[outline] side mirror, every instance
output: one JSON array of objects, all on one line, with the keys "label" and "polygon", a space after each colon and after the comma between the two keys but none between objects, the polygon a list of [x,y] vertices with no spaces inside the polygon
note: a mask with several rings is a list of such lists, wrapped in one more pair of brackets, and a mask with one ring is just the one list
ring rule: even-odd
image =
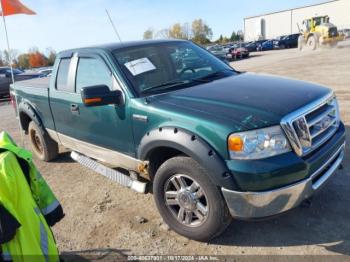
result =
[{"label": "side mirror", "polygon": [[98,85],[96,86],[91,86],[85,87],[81,89],[81,94],[82,100],[85,106],[89,107],[96,106],[101,106],[113,104],[119,106],[123,104],[123,95],[121,91],[119,90],[110,91],[110,89],[105,85]]}]

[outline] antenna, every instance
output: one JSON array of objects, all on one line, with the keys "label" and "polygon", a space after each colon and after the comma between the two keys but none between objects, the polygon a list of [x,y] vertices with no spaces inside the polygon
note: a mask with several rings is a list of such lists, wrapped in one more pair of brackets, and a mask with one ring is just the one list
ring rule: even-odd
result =
[{"label": "antenna", "polygon": [[107,15],[112,26],[114,31],[120,42],[121,43],[123,43],[118,32],[114,23],[107,9],[105,9]]},{"label": "antenna", "polygon": [[[113,21],[107,9],[105,9],[107,15],[112,26],[117,37],[122,45],[123,45],[123,43],[119,34]],[[135,65],[131,63],[131,65],[130,63],[131,67],[136,74],[136,69],[134,67]]]}]

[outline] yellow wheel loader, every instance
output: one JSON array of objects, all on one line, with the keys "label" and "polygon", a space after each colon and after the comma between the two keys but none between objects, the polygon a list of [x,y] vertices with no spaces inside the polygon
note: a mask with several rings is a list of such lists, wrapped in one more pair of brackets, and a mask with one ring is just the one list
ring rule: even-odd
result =
[{"label": "yellow wheel loader", "polygon": [[329,16],[317,16],[304,20],[302,24],[303,28],[299,29],[301,33],[298,40],[298,46],[299,50],[307,49],[310,50],[315,50],[321,46],[328,46],[332,47],[337,45],[338,41],[344,40],[344,36],[339,34],[337,27],[333,24],[329,22]]}]

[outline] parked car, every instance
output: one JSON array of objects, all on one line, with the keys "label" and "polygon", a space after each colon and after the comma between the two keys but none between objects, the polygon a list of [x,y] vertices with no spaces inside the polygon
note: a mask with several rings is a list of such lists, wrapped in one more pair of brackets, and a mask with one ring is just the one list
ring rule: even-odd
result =
[{"label": "parked car", "polygon": [[227,44],[223,46],[223,47],[227,53],[228,53],[231,48],[235,46],[232,44]]},{"label": "parked car", "polygon": [[[0,98],[9,97],[9,88],[12,81],[11,71],[10,67],[0,67]],[[21,70],[14,68],[13,67],[14,78],[16,82],[19,81],[25,80],[38,77],[41,75],[37,73],[25,73]]]},{"label": "parked car", "polygon": [[251,42],[246,45],[246,47],[250,53],[251,52],[259,51],[260,48],[262,43],[266,41],[267,40],[260,40],[252,42]]},{"label": "parked car", "polygon": [[46,68],[38,70],[38,74],[39,74],[43,77],[50,76],[52,72],[52,68],[50,67],[51,68]]},{"label": "parked car", "polygon": [[247,48],[241,46],[240,48],[238,45],[233,46],[235,47],[230,48],[227,56],[232,60],[244,58],[247,58],[249,56],[249,52]]},{"label": "parked car", "polygon": [[286,37],[288,35],[281,35],[283,36],[279,36],[274,39],[278,40],[282,40],[281,39]]},{"label": "parked car", "polygon": [[225,49],[225,48],[219,45],[213,45],[215,46],[211,46],[206,49],[214,55],[221,60],[228,60],[226,59],[231,57],[227,57],[227,53],[228,53]]},{"label": "parked car", "polygon": [[[240,219],[255,219],[272,216],[294,208],[318,191],[332,176],[340,165],[344,156],[345,128],[340,118],[337,99],[331,89],[320,85],[278,77],[236,71],[210,53],[189,41],[173,40],[155,40],[151,41],[129,42],[63,51],[57,55],[52,78],[41,78],[19,82],[11,88],[11,97],[17,96],[19,120],[29,139],[34,155],[45,162],[57,158],[59,144],[74,151],[72,157],[84,165],[125,185],[124,181],[136,182],[140,176],[147,179],[157,207],[164,221],[176,232],[192,239],[207,241],[223,232],[230,223],[232,217]],[[203,62],[189,67],[179,68],[174,57],[186,54],[189,50]],[[131,174],[132,178],[107,167],[94,160],[124,169]]]},{"label": "parked car", "polygon": [[299,33],[297,34],[293,34],[286,36],[282,37],[280,40],[279,39],[275,45],[280,49],[289,48],[297,48],[298,46],[298,39],[300,34]]},{"label": "parked car", "polygon": [[245,46],[246,48],[249,52],[253,52],[257,51],[258,44],[255,42],[251,42],[249,43]]},{"label": "parked car", "polygon": [[268,40],[264,42],[259,46],[258,46],[257,50],[260,51],[266,51],[271,50],[278,49],[278,40],[272,39],[273,40]]}]

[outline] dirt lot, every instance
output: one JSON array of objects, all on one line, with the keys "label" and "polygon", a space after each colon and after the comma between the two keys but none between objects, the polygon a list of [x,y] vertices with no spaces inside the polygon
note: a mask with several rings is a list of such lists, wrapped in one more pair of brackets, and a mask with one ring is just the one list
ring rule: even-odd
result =
[{"label": "dirt lot", "polygon": [[[61,252],[81,252],[88,253],[95,250],[108,250],[117,254],[190,254],[214,255],[245,254],[263,255],[270,254],[300,254],[304,255],[327,254],[343,254],[350,255],[350,164],[349,149],[347,149],[343,170],[339,170],[330,182],[314,197],[311,207],[301,207],[281,216],[272,219],[256,222],[235,221],[222,236],[208,243],[201,243],[186,239],[167,229],[160,217],[150,194],[144,195],[135,193],[111,182],[107,179],[80,166],[71,160],[68,153],[63,153],[59,159],[51,163],[36,161],[38,167],[61,201],[67,216],[53,229]],[[253,54],[251,58],[231,63],[233,67],[239,70],[273,74],[324,84],[334,89],[340,101],[341,115],[347,127],[347,138],[349,142],[350,126],[350,43],[346,43],[335,49],[312,52],[300,52],[296,50],[282,50]],[[13,110],[10,105],[1,105],[0,110],[0,130],[6,130],[19,141],[19,134]],[[147,219],[141,224],[140,217]]]}]

